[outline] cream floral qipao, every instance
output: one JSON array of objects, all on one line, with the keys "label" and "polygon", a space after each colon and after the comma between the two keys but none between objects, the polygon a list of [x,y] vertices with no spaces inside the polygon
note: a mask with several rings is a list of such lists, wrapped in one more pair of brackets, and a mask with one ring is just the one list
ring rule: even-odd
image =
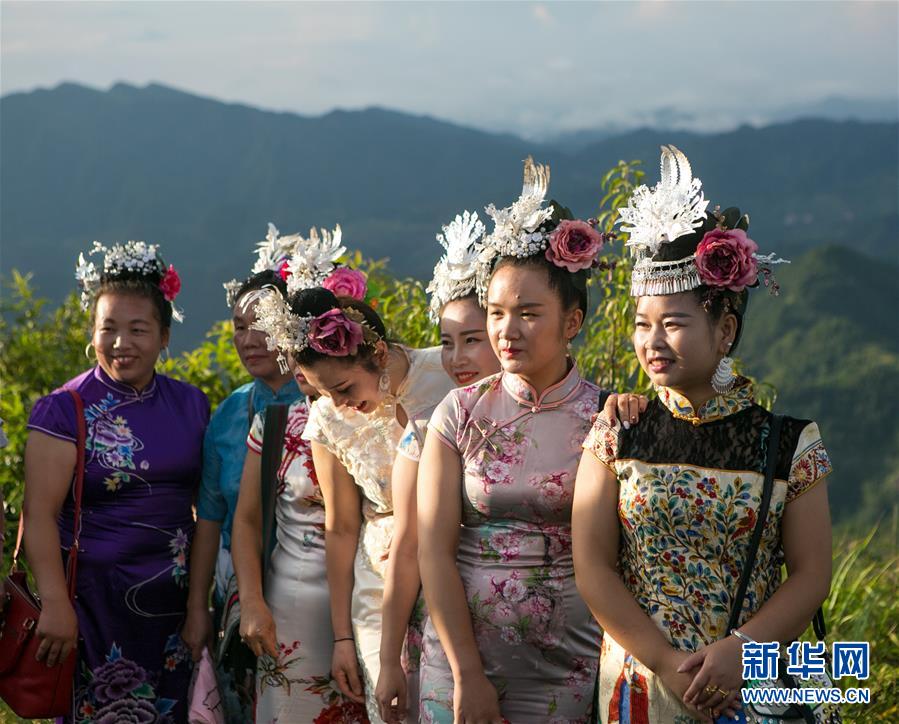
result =
[{"label": "cream floral qipao", "polygon": [[[348,408],[336,408],[328,397],[321,397],[313,403],[303,437],[322,444],[343,464],[361,490],[363,522],[354,567],[354,584],[351,614],[358,656],[363,670],[368,715],[372,722],[381,722],[373,693],[380,669],[381,609],[387,561],[393,533],[393,508],[390,485],[393,462],[397,453],[417,460],[422,442],[415,432],[453,385],[440,363],[440,347],[418,350],[402,348],[407,355],[410,367],[394,398],[367,415]],[[418,683],[418,663],[421,632],[410,626],[407,642],[407,669],[410,701],[417,701]],[[405,431],[396,420],[396,405],[401,405],[410,421]]]},{"label": "cream floral qipao", "polygon": [[[599,629],[576,590],[571,553],[571,505],[581,446],[598,406],[599,388],[581,378],[574,365],[564,379],[539,396],[519,377],[504,372],[452,393],[437,407],[429,428],[460,456],[463,464],[462,523],[457,559],[485,672],[497,689],[504,718],[512,722],[587,722],[590,714],[599,646]],[[422,665],[422,721],[452,722],[453,676],[431,621],[426,624]]]},{"label": "cream floral qipao", "polygon": [[[626,431],[598,417],[583,447],[611,469],[619,483],[618,511],[621,530],[619,565],[625,585],[675,648],[690,653],[723,637],[761,500],[771,413],[753,403],[751,382],[741,377],[731,392],[714,397],[695,412],[687,399],[664,387],[635,426]],[[740,623],[749,619],[780,586],[782,561],[781,523],[785,507],[825,477],[832,468],[815,422],[784,417],[770,509],[749,586]],[[653,673],[637,661],[606,633],[603,643],[600,667],[600,716],[602,722],[694,722],[680,702]]]}]

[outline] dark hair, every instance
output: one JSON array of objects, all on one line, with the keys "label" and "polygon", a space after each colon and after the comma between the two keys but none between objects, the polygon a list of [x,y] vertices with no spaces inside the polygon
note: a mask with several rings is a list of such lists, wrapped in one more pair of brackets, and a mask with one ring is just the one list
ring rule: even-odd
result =
[{"label": "dark hair", "polygon": [[166,300],[158,285],[144,278],[116,278],[102,282],[94,300],[91,315],[91,327],[95,326],[97,304],[101,296],[105,294],[119,294],[130,295],[149,299],[153,306],[156,318],[160,323],[163,330],[170,329],[173,313],[172,304]]},{"label": "dark hair", "polygon": [[581,309],[586,319],[588,306],[587,283],[588,273],[585,269],[573,273],[552,263],[541,254],[524,258],[512,257],[501,257],[494,267],[491,277],[502,267],[507,266],[526,268],[542,269],[546,272],[548,285],[558,296],[565,311],[576,307]]},{"label": "dark hair", "polygon": [[278,272],[270,270],[266,270],[253,274],[245,280],[238,289],[234,297],[234,304],[236,305],[240,298],[249,292],[261,289],[267,286],[273,286],[280,292],[283,297],[287,298],[287,290],[285,281]]},{"label": "dark hair", "polygon": [[[337,297],[329,290],[319,287],[298,291],[287,300],[292,312],[301,316],[318,316],[334,309],[352,309],[358,311],[363,317],[367,326],[371,328],[382,339],[387,341],[387,334],[385,325],[378,314],[364,302],[348,296]],[[356,355],[341,357],[333,357],[319,352],[309,347],[292,354],[299,365],[311,365],[323,359],[340,360],[348,364],[360,364],[371,372],[377,371],[378,367],[374,360],[375,349],[369,344],[359,345]]]},{"label": "dark hair", "polygon": [[735,315],[737,322],[737,328],[733,342],[728,353],[731,356],[735,351],[742,336],[744,317],[749,298],[749,294],[747,288],[740,292],[734,292],[727,289],[714,288],[706,285],[702,285],[692,290],[694,296],[700,305],[708,313],[711,324],[716,324],[726,314],[731,313]]}]

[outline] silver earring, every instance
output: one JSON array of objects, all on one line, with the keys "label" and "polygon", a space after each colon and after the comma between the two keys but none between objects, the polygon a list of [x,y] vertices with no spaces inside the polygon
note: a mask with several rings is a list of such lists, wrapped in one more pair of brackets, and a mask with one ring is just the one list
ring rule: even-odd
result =
[{"label": "silver earring", "polygon": [[164,362],[168,361],[169,357],[170,357],[168,347],[166,346],[161,349],[160,354],[160,359],[163,363]]},{"label": "silver earring", "polygon": [[378,384],[379,390],[382,394],[388,394],[390,387],[390,378],[389,374],[385,367],[385,369],[380,376]]},{"label": "silver earring", "polygon": [[724,356],[719,362],[711,381],[712,388],[719,394],[725,394],[733,388],[736,376],[733,370],[734,360],[728,356]]},{"label": "silver earring", "polygon": [[96,356],[91,356],[91,350],[94,350],[92,343],[88,342],[84,350],[85,356],[88,360],[92,363],[96,361]]}]

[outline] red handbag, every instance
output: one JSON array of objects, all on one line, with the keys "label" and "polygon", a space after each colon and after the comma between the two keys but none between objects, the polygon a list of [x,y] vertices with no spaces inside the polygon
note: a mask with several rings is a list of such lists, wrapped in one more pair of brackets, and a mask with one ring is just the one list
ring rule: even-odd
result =
[{"label": "red handbag", "polygon": [[[20,516],[18,534],[10,572],[3,583],[0,609],[0,698],[19,716],[25,718],[47,718],[71,714],[73,700],[73,685],[77,654],[77,645],[64,661],[51,668],[34,658],[41,641],[35,634],[41,611],[40,599],[29,590],[26,573],[17,568],[24,532],[24,516]],[[74,539],[69,549],[66,575],[69,599],[74,607],[84,471],[86,431],[82,401],[78,393],[68,390],[74,399],[78,429],[77,456],[74,487]]]}]

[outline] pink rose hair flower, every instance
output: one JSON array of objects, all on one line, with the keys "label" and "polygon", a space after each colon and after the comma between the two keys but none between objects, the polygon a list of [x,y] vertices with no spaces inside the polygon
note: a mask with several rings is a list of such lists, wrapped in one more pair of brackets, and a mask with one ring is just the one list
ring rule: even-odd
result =
[{"label": "pink rose hair flower", "polygon": [[158,285],[165,299],[170,302],[173,302],[180,291],[181,287],[181,281],[179,275],[172,265],[169,266]]},{"label": "pink rose hair flower", "polygon": [[310,320],[307,334],[309,346],[320,353],[330,356],[346,356],[355,355],[359,346],[364,340],[363,328],[360,324],[348,318],[341,309],[332,309]]},{"label": "pink rose hair flower", "polygon": [[366,277],[364,273],[347,267],[337,267],[322,283],[323,287],[331,291],[337,296],[347,296],[363,302],[366,292]]},{"label": "pink rose hair flower", "polygon": [[289,260],[284,260],[278,268],[278,273],[281,278],[286,282],[288,278],[292,273],[289,269]]},{"label": "pink rose hair flower", "polygon": [[754,254],[758,249],[757,244],[747,236],[745,231],[738,229],[716,229],[706,233],[697,247],[695,262],[701,281],[708,286],[723,287],[735,292],[742,292],[746,287],[756,283],[758,276],[758,264]]},{"label": "pink rose hair flower", "polygon": [[563,267],[572,273],[592,267],[596,261],[596,257],[603,245],[604,239],[603,235],[584,221],[567,219],[560,222],[549,238],[549,245],[545,253],[545,258],[557,266]]}]

